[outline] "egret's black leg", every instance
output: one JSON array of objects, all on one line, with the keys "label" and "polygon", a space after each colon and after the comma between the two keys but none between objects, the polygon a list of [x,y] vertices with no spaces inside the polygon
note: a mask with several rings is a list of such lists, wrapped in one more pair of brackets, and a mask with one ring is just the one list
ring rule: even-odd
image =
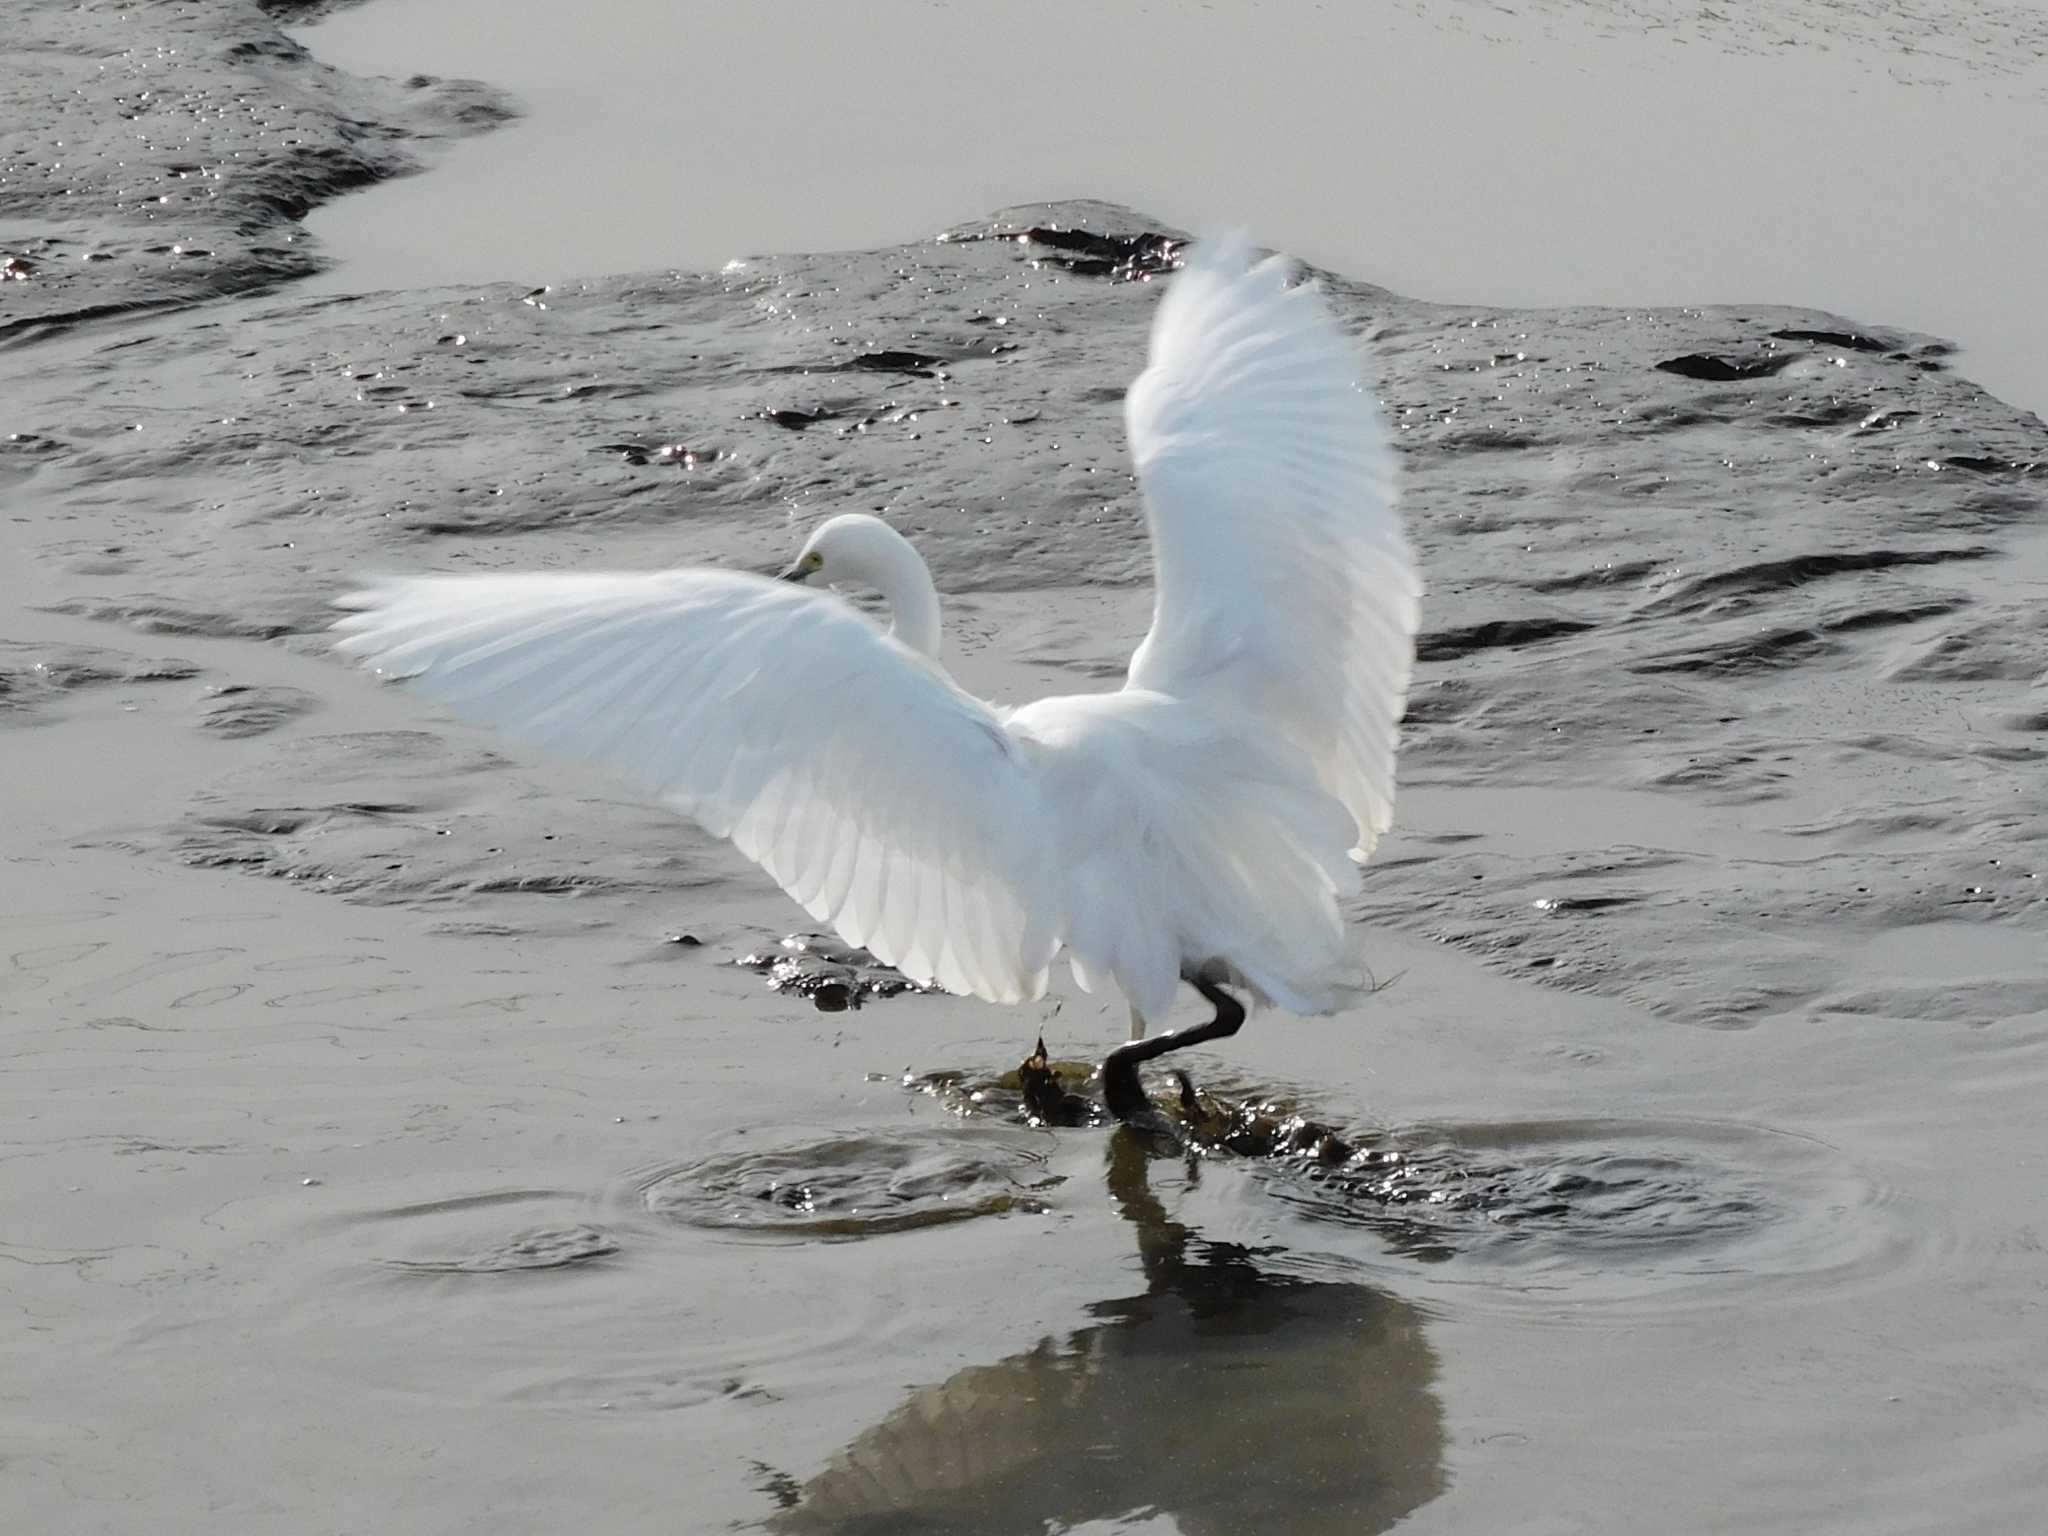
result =
[{"label": "egret's black leg", "polygon": [[1246,1019],[1245,1009],[1235,998],[1207,978],[1197,975],[1188,978],[1197,991],[1217,1009],[1211,1021],[1147,1039],[1128,1042],[1109,1053],[1102,1071],[1105,1104],[1119,1120],[1131,1121],[1158,1116],[1139,1079],[1138,1065],[1170,1052],[1234,1035]]}]

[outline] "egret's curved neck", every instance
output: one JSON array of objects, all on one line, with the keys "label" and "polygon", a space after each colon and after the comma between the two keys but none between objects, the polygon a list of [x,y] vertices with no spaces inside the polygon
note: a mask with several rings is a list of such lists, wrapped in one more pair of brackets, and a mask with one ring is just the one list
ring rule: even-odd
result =
[{"label": "egret's curved neck", "polygon": [[871,577],[892,611],[891,633],[902,643],[935,661],[939,659],[941,634],[939,598],[926,563],[909,542],[897,536],[875,564]]}]

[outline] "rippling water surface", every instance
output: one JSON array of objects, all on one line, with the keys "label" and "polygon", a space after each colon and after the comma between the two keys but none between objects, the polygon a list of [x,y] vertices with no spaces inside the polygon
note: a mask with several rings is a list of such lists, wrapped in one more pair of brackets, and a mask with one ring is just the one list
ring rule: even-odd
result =
[{"label": "rippling water surface", "polygon": [[[0,1417],[0,1506],[22,1530],[1255,1531],[2024,1531],[2038,1516],[2048,1382],[2039,1108],[2048,1085],[2048,435],[1899,312],[1437,304],[1326,272],[1337,312],[1372,348],[1430,588],[1397,817],[1354,915],[1379,990],[1334,1020],[1257,1019],[1221,1053],[1196,1053],[1177,1136],[1033,1123],[1014,1073],[1035,1042],[1085,1063],[1122,1037],[1122,1010],[1070,990],[1014,1010],[899,987],[864,959],[790,933],[795,910],[728,850],[580,772],[522,758],[335,664],[321,636],[329,598],[361,569],[767,564],[828,510],[882,508],[932,557],[961,680],[1004,699],[1113,684],[1150,604],[1117,406],[1167,274],[1129,283],[1026,230],[1051,222],[1129,236],[1159,221],[1107,203],[945,212],[955,237],[646,275],[348,295],[264,286],[303,268],[284,185],[309,202],[495,110],[482,87],[400,83],[357,96],[235,0],[161,12],[32,9],[41,45],[0,87],[53,116],[91,91],[143,149],[95,139],[65,185],[27,136],[7,137],[0,238],[34,269],[0,285],[8,434],[0,442],[0,1194],[0,1292],[15,1318]],[[1979,8],[1934,72],[2004,90],[2030,63],[2018,9]],[[261,175],[191,184],[223,111]],[[1843,51],[1870,69],[1871,24],[1846,19]]]}]

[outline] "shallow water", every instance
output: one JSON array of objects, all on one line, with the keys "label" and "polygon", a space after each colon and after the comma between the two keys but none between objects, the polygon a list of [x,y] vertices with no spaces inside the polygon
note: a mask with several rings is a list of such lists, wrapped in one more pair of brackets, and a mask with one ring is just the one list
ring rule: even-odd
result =
[{"label": "shallow water", "polygon": [[2005,399],[2048,414],[2048,316],[2035,300],[2048,211],[2023,172],[2048,104],[2048,4],[2040,0],[1897,9],[1793,0],[1715,8],[1664,0],[1346,7],[1296,0],[1189,7],[1059,0],[1026,8],[949,0],[887,0],[854,8],[616,0],[574,18],[541,0],[378,0],[303,34],[321,56],[359,73],[472,75],[512,90],[527,117],[451,149],[445,176],[389,183],[314,213],[308,225],[338,266],[313,281],[325,292],[482,281],[552,282],[602,271],[715,267],[755,252],[863,248],[946,227],[968,210],[1038,196],[1107,196],[1193,229],[1244,221],[1271,245],[1419,297],[1516,305],[1777,302],[1809,305],[1958,340],[1970,374]]},{"label": "shallow water", "polygon": [[[996,1079],[1043,1033],[1059,1055],[1091,1058],[1123,1035],[1122,1010],[1062,985],[1039,1007],[785,987],[755,970],[799,915],[729,851],[581,773],[517,757],[328,658],[325,601],[361,568],[769,562],[825,509],[886,506],[934,558],[958,675],[1001,698],[1112,684],[1149,611],[1117,408],[1159,288],[1085,278],[1014,240],[919,241],[859,255],[770,258],[731,272],[344,298],[288,292],[90,317],[79,299],[7,342],[16,418],[0,448],[0,1052],[0,1285],[18,1323],[0,1407],[0,1505],[23,1530],[1006,1530],[1826,1531],[2029,1530],[2048,1466],[2039,1106],[2048,1083],[2048,635],[2042,427],[1987,398],[1924,336],[1770,305],[1660,312],[1436,306],[1333,277],[1339,312],[1373,343],[1431,589],[1397,819],[1355,915],[1381,992],[1335,1020],[1266,1019],[1189,1065],[1201,1089],[1329,1127],[1357,1157],[1159,1147],[1093,1128],[1046,1130],[924,1082]],[[1148,221],[1101,206],[1029,211],[1122,230]]]}]

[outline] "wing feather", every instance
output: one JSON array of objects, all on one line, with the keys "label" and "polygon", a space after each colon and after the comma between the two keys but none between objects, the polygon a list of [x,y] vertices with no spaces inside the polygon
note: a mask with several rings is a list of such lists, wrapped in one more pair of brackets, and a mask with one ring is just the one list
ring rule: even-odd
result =
[{"label": "wing feather", "polygon": [[1201,703],[1293,743],[1310,756],[1323,787],[1349,809],[1358,829],[1354,857],[1364,858],[1391,821],[1396,733],[1409,681],[1421,585],[1396,505],[1394,459],[1375,399],[1360,385],[1359,358],[1312,287],[1289,285],[1289,266],[1277,256],[1255,264],[1242,235],[1200,245],[1159,306],[1147,368],[1126,397],[1126,419],[1153,542],[1156,582],[1154,623],[1130,664],[1129,684]]},{"label": "wing feather", "polygon": [[694,569],[644,574],[403,577],[380,580],[341,600],[338,648],[459,714],[533,746],[596,764],[731,840],[820,920],[915,978],[1003,1002],[1039,996],[1064,931],[1048,819],[1030,759],[987,706],[834,597],[740,573]]}]

